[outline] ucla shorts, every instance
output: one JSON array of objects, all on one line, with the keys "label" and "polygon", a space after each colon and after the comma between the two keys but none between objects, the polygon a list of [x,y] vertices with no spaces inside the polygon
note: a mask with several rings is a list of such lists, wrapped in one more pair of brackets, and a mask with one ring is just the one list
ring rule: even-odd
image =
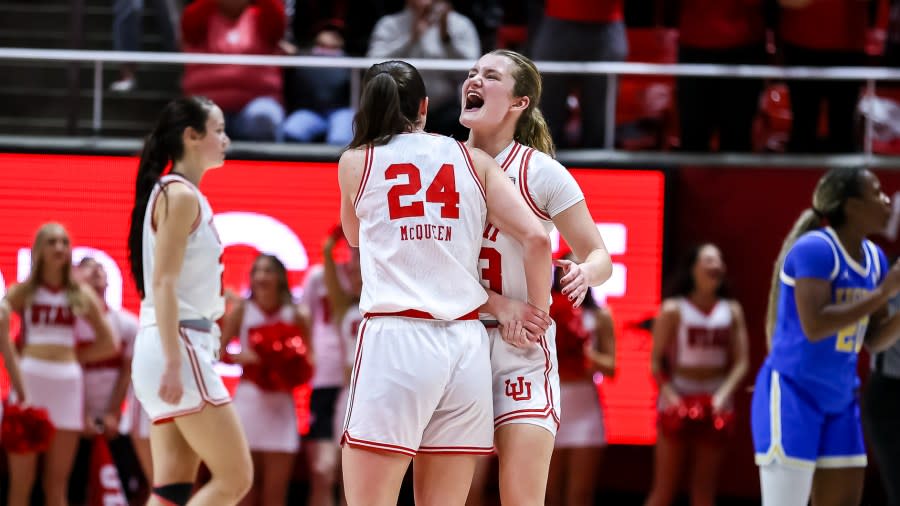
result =
[{"label": "ucla shorts", "polygon": [[752,429],[757,465],[764,465],[774,462],[802,468],[831,468],[866,467],[867,459],[862,430],[859,404],[855,399],[843,408],[835,412],[824,412],[812,393],[772,368],[765,363],[757,377],[752,403]]}]

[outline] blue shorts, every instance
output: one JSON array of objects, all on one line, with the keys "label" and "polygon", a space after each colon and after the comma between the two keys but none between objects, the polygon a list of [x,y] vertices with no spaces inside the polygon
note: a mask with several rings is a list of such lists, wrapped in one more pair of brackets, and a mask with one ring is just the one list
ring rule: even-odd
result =
[{"label": "blue shorts", "polygon": [[765,363],[757,376],[752,402],[752,429],[757,465],[764,465],[774,461],[802,468],[831,468],[864,467],[868,464],[862,430],[859,404],[855,399],[842,410],[832,413],[825,413],[818,405],[814,396],[793,381],[781,375]]}]

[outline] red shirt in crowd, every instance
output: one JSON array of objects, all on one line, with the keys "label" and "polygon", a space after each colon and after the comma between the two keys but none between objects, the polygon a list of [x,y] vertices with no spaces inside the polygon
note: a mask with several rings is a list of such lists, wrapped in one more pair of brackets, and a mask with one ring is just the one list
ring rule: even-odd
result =
[{"label": "red shirt in crowd", "polygon": [[861,51],[865,48],[867,29],[869,25],[868,12],[870,7],[868,0],[810,0],[807,6],[799,8],[782,8],[780,12],[780,35],[785,42],[792,45],[816,50]]},{"label": "red shirt in crowd", "polygon": [[761,44],[765,39],[764,0],[680,0],[679,25],[680,38],[679,43],[683,46],[707,49],[722,49],[742,47]]},{"label": "red shirt in crowd", "polygon": [[552,0],[546,2],[545,12],[546,16],[568,21],[599,23],[619,22],[624,20],[624,0]]},{"label": "red shirt in crowd", "polygon": [[[278,44],[284,34],[287,23],[282,0],[256,0],[245,8],[237,18],[226,17],[219,9],[217,0],[197,0],[184,10],[182,18],[182,38],[185,52],[229,54],[275,54],[279,51]],[[269,96],[281,101],[283,88],[282,70],[278,67],[204,64],[189,64],[184,67],[183,88],[186,95],[203,95],[215,101],[225,113],[237,113],[252,100],[258,97]]]}]

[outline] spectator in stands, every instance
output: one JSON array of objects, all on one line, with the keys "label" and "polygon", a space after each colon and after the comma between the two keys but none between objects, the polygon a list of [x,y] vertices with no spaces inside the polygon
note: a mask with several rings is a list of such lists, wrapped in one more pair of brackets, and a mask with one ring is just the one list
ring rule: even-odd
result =
[{"label": "spectator in stands", "polygon": [[[444,0],[407,0],[405,9],[396,14],[385,16],[378,21],[373,31],[368,52],[368,57],[383,58],[416,58],[477,60],[481,52],[478,32],[471,20],[453,10],[451,3]],[[429,100],[427,130],[464,139],[465,129],[459,125],[458,119],[461,111],[458,92],[462,79],[454,76],[463,76],[461,72],[454,73],[423,71],[422,75]]]},{"label": "spectator in stands", "polygon": [[[544,16],[533,44],[534,59],[548,61],[624,61],[627,55],[628,47],[624,22],[623,8],[624,0],[556,0],[546,2]],[[605,131],[606,114],[614,114],[614,110],[607,110],[606,100],[608,86],[616,87],[615,79],[602,75],[571,75],[549,74],[544,76],[544,92],[541,106],[551,130],[555,143],[559,146],[566,146],[564,133],[568,117],[567,99],[574,86],[579,86],[581,92],[580,101],[582,113],[581,140],[579,144],[585,147],[604,147],[605,137],[614,133]]]},{"label": "spectator in stands", "polygon": [[[670,0],[664,3],[668,20],[677,21],[679,32],[679,63],[762,64],[766,55],[766,26],[764,12],[765,0]],[[722,151],[749,151],[751,147],[751,129],[763,83],[757,79],[680,77],[677,81],[677,97],[680,114],[681,148],[686,151],[708,151],[713,134],[718,133],[718,148]]]},{"label": "spectator in stands", "polygon": [[[204,64],[189,64],[184,67],[183,90],[186,95],[199,95],[208,97],[219,105],[226,117],[227,134],[234,139],[264,141],[277,141],[285,113],[282,103],[283,77],[281,68],[273,66],[255,66]],[[280,43],[285,32],[286,18],[282,0],[197,0],[184,10],[182,22],[182,38],[185,52],[232,54],[276,54],[281,52]]]},{"label": "spectator in stands", "polygon": [[[289,93],[296,98],[298,109],[289,115],[282,127],[282,136],[287,141],[305,142],[324,141],[329,144],[347,146],[352,138],[353,111],[350,107],[350,70],[342,68],[323,68],[301,67],[292,70]],[[309,55],[337,57],[344,56],[343,23],[339,20],[332,20],[321,25],[316,37],[314,46],[309,50]]]},{"label": "spectator in stands", "polygon": [[[141,49],[142,35],[142,18],[144,7],[144,0],[113,0],[113,49],[117,51],[137,51]],[[178,0],[154,0],[154,9],[161,37],[161,42],[166,49],[173,51],[177,50],[180,45],[179,34],[177,29],[180,8],[177,4]],[[112,92],[130,92],[136,85],[136,63],[123,63],[120,68],[120,78],[109,86]]]},{"label": "spectator in stands", "polygon": [[[820,66],[854,66],[864,64],[867,29],[874,20],[877,4],[876,0],[779,0],[780,38],[785,62],[789,65]],[[851,152],[857,148],[854,135],[854,114],[860,91],[860,83],[856,81],[797,80],[788,82],[793,120],[788,150],[795,152]],[[818,139],[820,111],[824,101],[827,105],[827,137]]]}]

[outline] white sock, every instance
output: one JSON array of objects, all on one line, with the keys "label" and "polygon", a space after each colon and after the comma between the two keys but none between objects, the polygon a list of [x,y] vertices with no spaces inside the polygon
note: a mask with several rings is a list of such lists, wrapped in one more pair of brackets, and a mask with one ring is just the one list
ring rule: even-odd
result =
[{"label": "white sock", "polygon": [[772,462],[759,467],[761,489],[762,495],[762,506],[807,506],[810,498],[815,468],[806,469],[788,466],[777,462]]}]

